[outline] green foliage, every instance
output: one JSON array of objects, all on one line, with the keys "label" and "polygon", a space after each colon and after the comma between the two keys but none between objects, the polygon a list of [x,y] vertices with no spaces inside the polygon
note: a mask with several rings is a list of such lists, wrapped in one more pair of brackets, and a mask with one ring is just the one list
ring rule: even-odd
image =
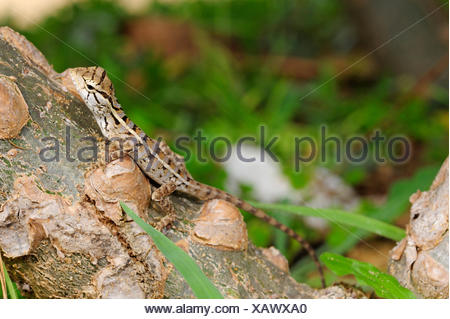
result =
[{"label": "green foliage", "polygon": [[331,253],[325,253],[320,256],[320,260],[331,270],[339,276],[342,276],[350,274],[354,275],[357,280],[360,284],[372,287],[379,297],[393,299],[415,299],[416,297],[412,292],[400,285],[396,278],[392,276],[382,272],[372,265],[368,263],[362,262]]},{"label": "green foliage", "polygon": [[123,209],[147,234],[151,237],[158,248],[164,255],[175,267],[180,273],[189,285],[197,298],[206,299],[222,299],[223,297],[217,289],[204,274],[192,258],[184,252],[181,248],[177,246],[169,239],[161,233],[145,222],[125,204],[122,201],[120,204]]},{"label": "green foliage", "polygon": [[335,27],[340,26],[347,27],[346,18],[342,13],[342,7],[338,1],[316,1],[312,0],[302,1],[280,0],[275,1],[269,0],[229,0],[214,2],[206,0],[198,0],[194,1],[180,1],[169,5],[156,1],[151,4],[150,11],[164,15],[185,19],[213,32],[232,38],[236,41],[238,46],[249,52],[256,53],[263,51],[270,51],[281,54],[300,52],[304,55],[309,56],[316,54],[330,46],[336,49],[340,48],[339,42],[335,38]]}]

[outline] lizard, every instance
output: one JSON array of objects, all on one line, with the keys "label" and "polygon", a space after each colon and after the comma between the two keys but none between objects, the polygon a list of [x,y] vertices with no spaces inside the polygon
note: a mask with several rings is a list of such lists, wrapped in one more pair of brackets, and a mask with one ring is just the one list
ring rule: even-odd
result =
[{"label": "lizard", "polygon": [[134,152],[133,159],[147,177],[159,186],[151,195],[151,200],[157,202],[160,208],[167,213],[163,223],[169,225],[175,218],[175,212],[168,196],[176,191],[205,201],[215,199],[222,199],[259,218],[282,231],[295,240],[305,249],[315,263],[320,275],[322,286],[325,287],[325,281],[322,267],[313,249],[307,241],[290,228],[279,222],[274,218],[243,200],[222,190],[196,181],[190,174],[185,165],[183,157],[172,151],[164,141],[152,139],[142,130],[128,118],[117,100],[112,82],[107,75],[105,70],[98,66],[72,68],[67,70],[77,92],[92,113],[105,139],[111,141],[125,139],[135,145],[126,145],[124,150],[120,148],[120,152],[130,152],[132,146]]}]

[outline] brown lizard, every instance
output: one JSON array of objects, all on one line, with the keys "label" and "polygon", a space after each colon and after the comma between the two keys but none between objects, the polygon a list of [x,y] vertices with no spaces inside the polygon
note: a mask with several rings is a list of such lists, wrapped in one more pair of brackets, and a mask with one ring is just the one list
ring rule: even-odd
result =
[{"label": "brown lizard", "polygon": [[301,244],[311,257],[319,270],[322,286],[325,286],[323,270],[313,249],[305,240],[291,229],[265,213],[239,198],[214,187],[195,181],[186,169],[183,158],[171,150],[164,141],[158,141],[150,138],[126,116],[116,98],[113,85],[103,68],[96,66],[68,69],[68,72],[77,91],[93,114],[105,138],[111,141],[124,142],[120,145],[128,153],[133,149],[133,159],[145,174],[154,182],[160,186],[152,194],[152,200],[158,203],[161,208],[168,214],[164,222],[165,226],[175,219],[175,212],[167,196],[176,191],[195,197],[201,200],[221,199],[227,201],[276,227]]}]

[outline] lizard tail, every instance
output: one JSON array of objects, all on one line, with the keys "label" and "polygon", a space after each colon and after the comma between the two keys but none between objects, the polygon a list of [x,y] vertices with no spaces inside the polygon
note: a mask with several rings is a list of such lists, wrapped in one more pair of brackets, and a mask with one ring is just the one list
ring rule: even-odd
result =
[{"label": "lizard tail", "polygon": [[205,187],[202,185],[206,192],[202,194],[197,195],[204,195],[198,197],[203,200],[218,199],[222,199],[227,201],[268,223],[269,224],[277,228],[299,243],[307,252],[310,256],[318,269],[321,281],[322,287],[325,288],[325,282],[323,268],[318,259],[316,254],[314,250],[308,242],[293,230],[285,225],[281,223],[274,218],[270,216],[262,210],[255,207],[243,200],[237,197],[223,191],[219,189],[209,186]]},{"label": "lizard tail", "polygon": [[325,282],[323,268],[319,261],[317,256],[314,250],[308,242],[293,230],[275,219],[267,214],[262,210],[257,208],[246,202],[238,198],[234,198],[237,200],[231,203],[235,204],[238,207],[248,212],[280,230],[285,233],[290,237],[295,240],[305,249],[312,259],[318,269],[321,281],[322,287],[325,288]]}]

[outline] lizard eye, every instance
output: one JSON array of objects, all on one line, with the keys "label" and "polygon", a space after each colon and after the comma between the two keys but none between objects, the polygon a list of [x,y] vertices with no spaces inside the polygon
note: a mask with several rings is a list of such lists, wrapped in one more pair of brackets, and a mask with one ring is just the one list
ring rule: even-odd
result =
[{"label": "lizard eye", "polygon": [[87,88],[90,90],[94,90],[94,87],[92,85],[88,84],[87,83]]}]

